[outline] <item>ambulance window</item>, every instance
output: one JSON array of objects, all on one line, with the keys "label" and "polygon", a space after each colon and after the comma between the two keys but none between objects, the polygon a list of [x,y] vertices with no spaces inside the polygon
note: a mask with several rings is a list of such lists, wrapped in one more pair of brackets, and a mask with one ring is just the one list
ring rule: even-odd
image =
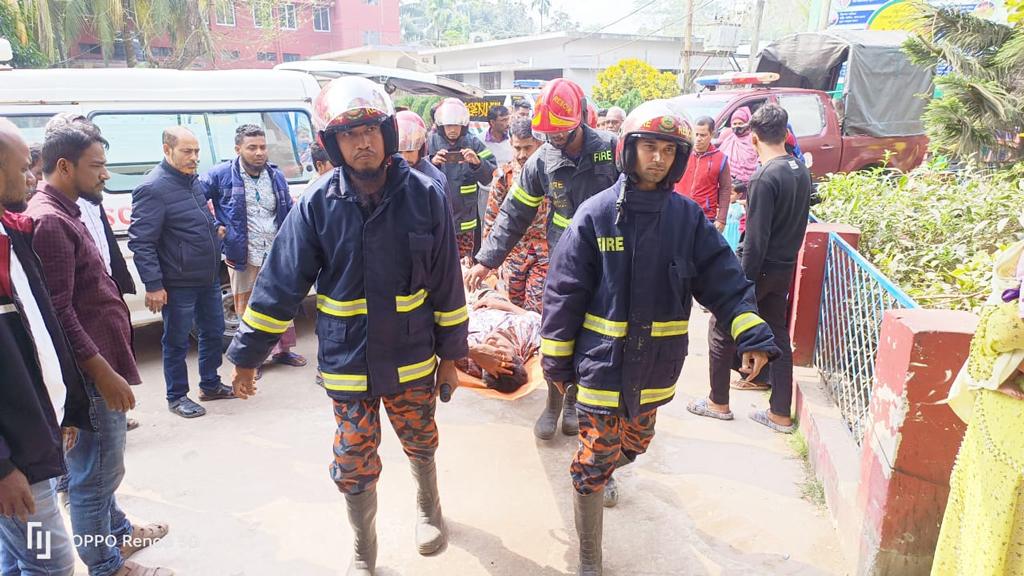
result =
[{"label": "ambulance window", "polygon": [[92,118],[111,145],[107,154],[111,178],[107,183],[107,191],[114,193],[130,193],[163,158],[161,137],[165,128],[178,125],[188,127],[196,136],[201,147],[199,172],[204,173],[221,161],[234,159],[234,129],[243,124],[252,123],[262,126],[267,134],[269,161],[279,167],[290,183],[307,182],[312,171],[304,167],[309,161],[308,149],[313,137],[308,114],[303,111],[258,112],[197,112],[164,114],[152,113],[108,113],[98,114]]},{"label": "ambulance window", "polygon": [[109,143],[107,168],[111,175],[106,185],[107,191],[113,193],[128,193],[141,183],[147,173],[163,160],[162,135],[165,128],[181,125],[189,128],[197,137],[200,147],[200,172],[211,167],[213,157],[207,136],[206,120],[203,113],[161,114],[132,114],[98,114],[91,119],[98,126]]},{"label": "ambulance window", "polygon": [[12,116],[5,117],[18,127],[25,141],[30,144],[37,143],[42,144],[44,137],[44,130],[46,125],[52,116],[51,114],[36,115]]},{"label": "ambulance window", "polygon": [[307,182],[310,175],[314,173],[312,169],[307,170],[306,165],[311,163],[309,156],[309,147],[313,140],[313,133],[308,115],[304,112],[296,111],[277,111],[273,112],[230,112],[209,114],[210,132],[218,162],[235,159],[234,142],[236,128],[244,124],[254,124],[262,127],[266,133],[269,161],[277,166],[291,183]]}]

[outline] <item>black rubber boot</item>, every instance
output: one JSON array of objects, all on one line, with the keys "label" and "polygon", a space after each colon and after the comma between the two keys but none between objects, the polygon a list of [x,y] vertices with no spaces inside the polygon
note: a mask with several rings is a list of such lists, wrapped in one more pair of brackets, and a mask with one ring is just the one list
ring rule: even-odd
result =
[{"label": "black rubber boot", "polygon": [[353,495],[345,495],[347,506],[349,521],[354,533],[354,547],[353,556],[345,576],[374,576],[377,553],[377,540],[375,528],[375,518],[377,510],[377,501],[376,488],[374,487],[361,493]]},{"label": "black rubber boot", "polygon": [[534,431],[536,437],[543,440],[549,440],[554,437],[563,403],[563,395],[552,382],[547,382],[548,392],[546,407],[535,424]]},{"label": "black rubber boot", "polygon": [[579,431],[578,416],[576,408],[576,386],[570,386],[565,395],[564,400],[562,427],[562,433],[567,436],[577,436]]},{"label": "black rubber boot", "polygon": [[574,501],[575,523],[579,541],[579,566],[577,576],[602,576],[602,543],[603,521],[603,491],[587,495],[583,495],[574,491]]},{"label": "black rubber boot", "polygon": [[446,541],[445,529],[437,486],[436,465],[433,459],[426,463],[411,462],[412,469],[414,478],[417,484],[417,505],[418,509],[416,529],[416,540],[418,551],[421,555],[429,555],[435,553],[443,547]]}]

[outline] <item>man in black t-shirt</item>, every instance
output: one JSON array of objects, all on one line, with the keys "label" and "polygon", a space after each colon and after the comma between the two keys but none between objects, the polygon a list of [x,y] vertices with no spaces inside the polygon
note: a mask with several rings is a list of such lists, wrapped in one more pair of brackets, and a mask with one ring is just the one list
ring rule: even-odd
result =
[{"label": "man in black t-shirt", "polygon": [[[787,322],[788,299],[798,252],[802,244],[808,220],[811,185],[809,172],[802,162],[788,153],[785,146],[788,113],[778,105],[765,105],[749,120],[761,164],[750,180],[747,225],[739,252],[745,275],[756,284],[757,303],[760,315],[770,325],[782,354],[766,371],[771,391],[770,410],[751,412],[752,419],[778,432],[791,433],[796,429],[791,416],[792,392],[792,351]],[[731,368],[737,367],[736,346],[731,336],[712,319],[709,332],[711,393],[709,398],[695,401],[687,408],[695,414],[726,420],[733,419],[729,406]],[[739,389],[769,389],[768,383],[739,381],[732,385]]]}]

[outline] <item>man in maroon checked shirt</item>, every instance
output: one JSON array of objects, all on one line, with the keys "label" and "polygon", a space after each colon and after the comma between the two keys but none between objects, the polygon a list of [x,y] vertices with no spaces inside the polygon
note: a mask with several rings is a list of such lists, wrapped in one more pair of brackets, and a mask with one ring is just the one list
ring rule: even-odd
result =
[{"label": "man in maroon checked shirt", "polygon": [[159,524],[134,527],[116,503],[115,493],[123,477],[127,411],[135,406],[135,398],[130,386],[141,382],[133,352],[130,316],[116,283],[107,271],[97,245],[80,218],[79,197],[100,201],[105,182],[110,176],[106,169],[106,140],[91,125],[69,124],[48,129],[42,151],[44,182],[24,213],[35,221],[33,247],[41,261],[45,279],[57,316],[65,331],[77,361],[84,374],[96,430],[79,430],[73,445],[67,451],[71,521],[74,533],[103,536],[76,542],[78,554],[93,576],[170,576],[171,570],[146,568],[126,559],[140,549],[166,536],[169,527]]}]

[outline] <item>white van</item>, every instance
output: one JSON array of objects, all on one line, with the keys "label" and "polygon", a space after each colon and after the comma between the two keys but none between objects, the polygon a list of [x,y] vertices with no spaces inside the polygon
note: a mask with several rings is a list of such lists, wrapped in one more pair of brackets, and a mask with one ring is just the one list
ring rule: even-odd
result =
[{"label": "white van", "polygon": [[[108,182],[103,205],[137,285],[138,294],[126,298],[135,327],[161,320],[144,307],[144,290],[127,247],[127,228],[130,222],[131,192],[149,170],[163,159],[161,137],[163,129],[179,124],[191,128],[201,143],[200,173],[220,162],[234,158],[234,136],[236,127],[247,122],[262,125],[267,134],[270,161],[278,166],[286,176],[296,197],[315,174],[306,152],[314,136],[311,117],[312,103],[321,86],[307,73],[276,70],[185,71],[153,69],[54,69],[50,70],[0,70],[0,115],[16,123],[28,143],[42,142],[44,126],[53,114],[66,111],[79,113],[94,121],[110,144],[107,156],[111,178]],[[227,332],[232,334],[238,323],[225,271],[222,277]]]}]

